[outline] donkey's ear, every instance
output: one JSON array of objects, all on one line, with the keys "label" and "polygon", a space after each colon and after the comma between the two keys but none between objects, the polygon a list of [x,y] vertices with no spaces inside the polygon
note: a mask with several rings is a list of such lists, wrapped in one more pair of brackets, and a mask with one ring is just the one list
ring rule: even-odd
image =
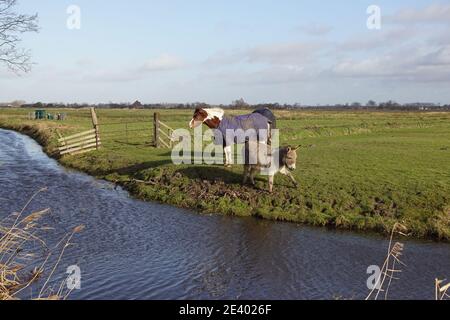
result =
[{"label": "donkey's ear", "polygon": [[303,146],[301,145],[297,145],[299,146],[295,147],[294,151],[300,150],[299,149]]}]

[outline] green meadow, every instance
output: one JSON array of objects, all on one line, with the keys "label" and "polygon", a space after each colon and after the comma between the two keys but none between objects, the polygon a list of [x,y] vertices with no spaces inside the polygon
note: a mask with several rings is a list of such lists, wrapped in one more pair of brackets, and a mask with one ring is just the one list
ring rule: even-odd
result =
[{"label": "green meadow", "polygon": [[[276,176],[273,195],[267,192],[267,177],[258,177],[256,188],[241,185],[242,167],[237,165],[229,169],[216,165],[189,165],[175,166],[171,161],[169,149],[151,147],[153,110],[97,110],[102,144],[101,150],[82,155],[58,157],[57,148],[58,132],[64,136],[92,128],[89,110],[48,110],[53,113],[62,112],[67,114],[66,121],[28,120],[28,113],[34,111],[23,109],[0,109],[0,127],[17,130],[33,137],[44,146],[45,151],[65,165],[121,185],[137,198],[165,203],[201,212],[254,217],[354,230],[368,230],[386,234],[397,221],[407,226],[413,237],[450,240],[450,113],[428,112],[310,111],[277,111],[281,145],[314,145],[298,152],[297,168],[294,174],[300,186],[294,189],[286,176]],[[193,112],[188,110],[157,110],[161,115],[161,120],[173,128],[186,128]],[[242,114],[249,111],[228,111],[230,114]]]}]

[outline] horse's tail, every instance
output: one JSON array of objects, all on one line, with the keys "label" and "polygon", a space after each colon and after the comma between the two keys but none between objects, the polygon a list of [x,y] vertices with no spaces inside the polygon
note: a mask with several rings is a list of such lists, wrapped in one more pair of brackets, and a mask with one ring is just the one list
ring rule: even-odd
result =
[{"label": "horse's tail", "polygon": [[257,113],[262,115],[268,119],[270,121],[272,130],[277,128],[276,123],[276,118],[272,111],[269,108],[265,107],[267,108],[263,108],[255,110],[253,113]]}]

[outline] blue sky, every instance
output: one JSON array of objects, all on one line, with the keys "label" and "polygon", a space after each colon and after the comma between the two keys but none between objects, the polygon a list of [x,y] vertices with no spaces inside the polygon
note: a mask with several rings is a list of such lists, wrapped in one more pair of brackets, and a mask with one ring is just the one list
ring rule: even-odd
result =
[{"label": "blue sky", "polygon": [[[21,99],[31,102],[42,101],[65,102],[118,102],[140,100],[144,102],[187,102],[228,103],[241,97],[252,103],[269,102],[315,104],[331,104],[370,100],[383,101],[391,99],[401,102],[416,101],[450,103],[450,1],[444,1],[314,1],[138,1],[75,0],[71,1],[34,0],[20,0],[18,11],[26,13],[39,13],[40,33],[25,35],[22,46],[31,49],[35,65],[30,73],[19,76],[0,66],[0,102]],[[67,7],[73,4],[81,8],[81,30],[70,30],[66,27]],[[377,4],[381,9],[381,30],[369,30],[366,25],[368,5]]]}]

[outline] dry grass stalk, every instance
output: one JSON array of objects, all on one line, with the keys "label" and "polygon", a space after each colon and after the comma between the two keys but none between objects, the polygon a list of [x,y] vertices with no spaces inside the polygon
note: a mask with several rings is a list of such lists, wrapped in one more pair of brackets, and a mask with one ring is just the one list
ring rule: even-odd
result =
[{"label": "dry grass stalk", "polygon": [[[52,292],[47,286],[57,267],[60,262],[65,249],[69,246],[74,234],[82,231],[84,227],[80,226],[76,227],[71,233],[65,235],[61,241],[53,248],[49,248],[43,239],[39,236],[40,232],[49,230],[47,228],[39,226],[38,221],[47,214],[49,213],[49,209],[44,210],[25,215],[23,215],[34,198],[40,193],[46,191],[45,187],[34,194],[20,212],[12,214],[0,221],[0,300],[9,300],[18,299],[20,293],[35,283],[43,274],[50,257],[56,252],[59,252],[58,258],[44,284],[39,291],[39,295],[35,299],[65,299],[70,293],[62,284],[56,292]],[[42,258],[40,263],[33,262],[38,258]],[[43,255],[37,255],[42,249]],[[35,247],[38,243],[38,249],[30,249]]]},{"label": "dry grass stalk", "polygon": [[448,292],[450,288],[450,283],[444,284],[446,280],[443,280],[435,279],[435,299],[438,300],[450,300],[450,293],[448,293]]},{"label": "dry grass stalk", "polygon": [[391,232],[387,256],[382,266],[380,274],[376,282],[377,285],[371,290],[369,294],[366,298],[366,300],[378,300],[381,293],[384,293],[384,299],[387,300],[388,298],[389,289],[393,280],[398,280],[399,278],[395,276],[403,271],[398,266],[405,265],[400,259],[401,255],[403,254],[404,244],[400,242],[393,243],[394,236],[397,234],[404,236],[407,236],[407,228],[403,225],[399,223],[395,223],[393,227]]}]

